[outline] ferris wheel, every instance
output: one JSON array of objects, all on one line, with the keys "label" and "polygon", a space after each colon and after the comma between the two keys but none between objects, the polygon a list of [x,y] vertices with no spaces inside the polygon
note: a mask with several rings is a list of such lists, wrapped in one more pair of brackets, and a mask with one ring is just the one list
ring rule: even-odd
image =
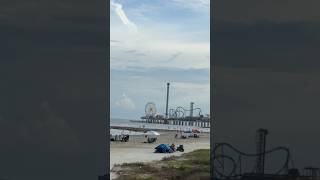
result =
[{"label": "ferris wheel", "polygon": [[145,114],[147,117],[154,116],[157,112],[155,103],[152,102],[148,102],[145,107]]}]

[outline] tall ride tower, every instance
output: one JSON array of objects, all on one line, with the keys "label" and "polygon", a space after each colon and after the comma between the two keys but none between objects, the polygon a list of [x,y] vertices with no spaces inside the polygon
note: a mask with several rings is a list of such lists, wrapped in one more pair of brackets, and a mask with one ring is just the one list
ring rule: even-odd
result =
[{"label": "tall ride tower", "polygon": [[167,93],[166,106],[166,110],[165,117],[168,118],[168,108],[169,94],[169,88],[170,84],[168,81],[167,86]]},{"label": "tall ride tower", "polygon": [[259,174],[264,174],[265,158],[266,140],[266,136],[268,133],[268,131],[269,130],[260,128],[260,129],[257,130],[256,135],[256,153],[260,155],[257,156],[256,163],[256,173]]}]

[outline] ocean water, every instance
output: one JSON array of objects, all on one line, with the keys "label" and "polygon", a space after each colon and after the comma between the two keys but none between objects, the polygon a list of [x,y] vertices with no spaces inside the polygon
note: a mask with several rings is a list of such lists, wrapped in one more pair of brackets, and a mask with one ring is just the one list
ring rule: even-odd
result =
[{"label": "ocean water", "polygon": [[[165,130],[180,131],[191,130],[189,129],[195,128],[199,130],[201,132],[206,132],[206,133],[210,132],[210,128],[202,128],[195,126],[187,126],[177,125],[159,124],[147,123],[135,122],[131,122],[130,119],[123,119],[111,118],[110,122],[110,126],[130,127],[142,128],[151,129]],[[110,129],[110,132],[117,134],[120,134],[125,131],[121,130],[115,129]],[[131,131],[126,131],[127,134],[136,135],[140,135],[135,132]],[[135,120],[137,119],[133,119],[131,120]]]},{"label": "ocean water", "polygon": [[136,119],[125,119],[115,118],[111,118],[110,121],[111,125],[113,123],[130,123],[130,120],[138,120]]}]

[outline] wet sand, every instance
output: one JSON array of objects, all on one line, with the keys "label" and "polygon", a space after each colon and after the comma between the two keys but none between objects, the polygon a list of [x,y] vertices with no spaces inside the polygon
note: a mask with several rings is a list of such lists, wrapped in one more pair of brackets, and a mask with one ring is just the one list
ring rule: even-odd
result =
[{"label": "wet sand", "polygon": [[[173,155],[178,156],[184,153],[193,151],[197,149],[210,149],[210,133],[201,133],[199,138],[186,138],[188,139],[175,138],[176,131],[156,131],[161,134],[158,138],[157,142],[153,143],[143,143],[146,141],[145,137],[140,135],[138,136],[130,136],[129,142],[110,142],[110,170],[113,168],[114,164],[118,164],[134,162],[149,162],[155,160],[160,160],[164,157],[173,156]],[[163,143],[166,144],[170,144],[174,143],[177,148],[180,144],[184,146],[184,152],[164,153],[154,153],[154,148],[158,145]],[[115,177],[115,173],[111,173],[111,179]]]}]

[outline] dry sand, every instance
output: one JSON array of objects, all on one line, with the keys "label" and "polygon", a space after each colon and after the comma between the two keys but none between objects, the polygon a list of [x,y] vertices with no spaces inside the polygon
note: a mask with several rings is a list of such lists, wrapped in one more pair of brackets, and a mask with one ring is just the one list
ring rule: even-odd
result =
[{"label": "dry sand", "polygon": [[[186,138],[188,139],[175,138],[176,132],[172,131],[157,131],[162,135],[158,136],[158,141],[154,143],[144,143],[145,139],[146,140],[144,136],[130,136],[129,142],[110,142],[110,170],[113,168],[114,164],[118,164],[134,162],[149,162],[155,160],[160,160],[164,157],[173,156],[173,155],[178,156],[184,153],[190,152],[199,149],[210,149],[210,133],[201,133],[199,138]],[[184,152],[166,153],[154,153],[154,148],[158,145],[163,143],[166,144],[170,144],[174,143],[177,148],[180,144],[184,146]],[[111,172],[111,179],[117,176]]]}]

